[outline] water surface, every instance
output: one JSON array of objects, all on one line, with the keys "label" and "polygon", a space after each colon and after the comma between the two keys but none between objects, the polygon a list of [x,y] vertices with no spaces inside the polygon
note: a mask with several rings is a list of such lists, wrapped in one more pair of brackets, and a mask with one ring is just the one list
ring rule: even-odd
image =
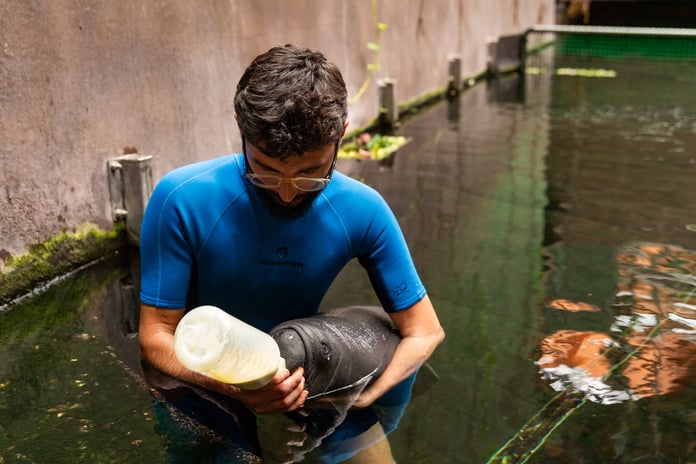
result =
[{"label": "water surface", "polygon": [[[448,337],[429,362],[440,380],[418,388],[400,424],[388,438],[397,463],[451,463],[512,462],[687,462],[696,460],[696,246],[696,152],[696,78],[688,62],[608,60],[580,56],[572,60],[552,56],[532,64],[536,73],[481,84],[405,123],[397,132],[412,140],[392,158],[383,162],[339,160],[338,168],[379,189],[394,208]],[[0,316],[0,453],[5,462],[162,462],[175,452],[159,425],[137,361],[133,282],[137,282],[137,262],[125,253],[76,275],[38,295],[9,307]],[[343,272],[324,300],[324,307],[377,303],[367,280],[356,263]],[[613,70],[590,77],[554,72],[557,68]]]}]

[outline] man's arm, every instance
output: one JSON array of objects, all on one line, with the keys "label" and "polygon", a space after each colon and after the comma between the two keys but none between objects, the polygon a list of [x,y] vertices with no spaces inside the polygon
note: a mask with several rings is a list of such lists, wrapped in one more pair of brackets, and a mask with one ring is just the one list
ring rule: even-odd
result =
[{"label": "man's arm", "polygon": [[361,395],[353,407],[367,407],[394,386],[412,374],[431,356],[435,349],[445,339],[445,334],[431,302],[427,295],[408,309],[393,313],[391,317],[400,332],[402,339],[396,349],[392,359],[382,375],[368,388]]},{"label": "man's arm", "polygon": [[237,399],[247,404],[258,413],[287,412],[294,410],[303,405],[308,393],[304,388],[303,370],[299,369],[292,374],[286,369],[279,371],[267,386],[257,390],[245,390],[216,380],[190,370],[183,366],[176,357],[174,349],[174,334],[177,325],[184,315],[185,309],[167,309],[141,304],[139,331],[140,348],[143,359],[167,374],[187,382],[199,385]]}]

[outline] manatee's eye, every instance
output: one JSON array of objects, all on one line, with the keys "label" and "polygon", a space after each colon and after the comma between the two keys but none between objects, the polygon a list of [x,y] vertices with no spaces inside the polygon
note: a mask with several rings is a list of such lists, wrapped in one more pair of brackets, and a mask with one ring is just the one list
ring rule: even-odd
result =
[{"label": "manatee's eye", "polygon": [[321,344],[321,348],[322,360],[327,362],[330,361],[331,357],[331,349],[329,345],[326,342],[322,341]]}]

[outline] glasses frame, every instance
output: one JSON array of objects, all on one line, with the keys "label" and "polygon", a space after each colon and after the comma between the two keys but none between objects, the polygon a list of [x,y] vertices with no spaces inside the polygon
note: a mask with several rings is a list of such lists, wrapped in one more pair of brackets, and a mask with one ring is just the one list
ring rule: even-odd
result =
[{"label": "glasses frame", "polygon": [[[256,174],[251,168],[246,150],[246,140],[242,136],[242,146],[246,171],[245,176],[254,186],[265,189],[272,190],[278,189],[282,183],[289,183],[297,190],[303,192],[317,192],[323,190],[330,182],[336,165],[339,148],[339,140],[335,144],[335,149],[331,166],[326,176],[320,178],[304,177],[292,177],[288,178],[272,174]],[[309,181],[317,183],[317,188],[308,189],[297,185],[301,181]],[[264,183],[262,179],[267,179],[276,183]]]}]

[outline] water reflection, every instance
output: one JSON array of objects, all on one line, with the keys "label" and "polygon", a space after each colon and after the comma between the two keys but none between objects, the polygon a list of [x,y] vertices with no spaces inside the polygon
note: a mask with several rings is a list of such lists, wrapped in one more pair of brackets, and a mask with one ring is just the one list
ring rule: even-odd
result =
[{"label": "water reflection", "polygon": [[[537,360],[542,376],[555,391],[571,390],[583,392],[592,401],[603,404],[610,404],[660,395],[673,394],[694,386],[696,375],[696,252],[678,246],[649,243],[636,243],[619,248],[616,259],[618,274],[616,298],[612,305],[615,315],[607,333],[586,331],[559,330],[543,339],[541,346],[541,357]],[[582,302],[554,300],[547,306],[562,311],[597,310],[596,306]]]},{"label": "water reflection", "polygon": [[523,103],[525,94],[525,82],[523,73],[511,76],[507,76],[503,78],[499,77],[492,78],[486,81],[487,98],[490,102],[499,103]]},{"label": "water reflection", "polygon": [[130,281],[122,252],[45,289],[40,293],[11,306],[0,317],[0,462],[44,462],[59,463],[92,462],[162,462],[163,455],[160,437],[153,429],[154,418],[142,378],[132,369],[131,360],[137,359],[137,343],[132,343],[133,312],[121,313],[124,308],[132,309],[132,304],[120,304],[130,299],[128,289]]},{"label": "water reflection", "polygon": [[[203,459],[230,460],[247,463],[326,462],[342,462],[349,458],[358,463],[392,463],[393,459],[386,435],[397,426],[407,403],[393,405],[383,404],[369,409],[348,411],[340,425],[327,434],[320,423],[308,423],[293,415],[284,416],[276,415],[256,416],[244,406],[228,397],[180,381],[146,366],[148,382],[152,387],[157,401],[155,406],[160,423],[160,429],[167,439],[169,462],[198,462]],[[307,408],[322,408],[326,411],[333,411],[337,404],[325,402],[321,405],[309,404]],[[257,426],[260,439],[256,436]],[[339,401],[338,410],[343,402]]]},{"label": "water reflection", "polygon": [[613,404],[631,399],[632,395],[628,392],[614,389],[605,382],[605,377],[611,367],[611,363],[604,355],[607,349],[615,346],[613,340],[605,334],[592,332],[580,332],[566,330],[559,331],[544,339],[542,343],[542,356],[537,362],[540,368],[543,378],[550,381],[550,385],[556,392],[571,389],[583,392],[590,400],[607,404]]},{"label": "water reflection", "polygon": [[[225,462],[255,463],[318,462],[342,462],[349,458],[358,463],[393,463],[393,459],[386,435],[397,427],[408,401],[404,402],[410,395],[411,383],[402,386],[407,390],[393,391],[371,408],[349,411],[342,406],[348,403],[339,398],[333,401],[308,402],[309,413],[305,419],[295,414],[257,416],[244,405],[228,397],[176,379],[144,363],[145,376],[154,396],[156,414],[159,420],[159,432],[166,438],[168,462]],[[317,420],[325,416],[312,413],[319,411],[332,412],[341,410],[343,416],[340,425],[326,428]]]}]

